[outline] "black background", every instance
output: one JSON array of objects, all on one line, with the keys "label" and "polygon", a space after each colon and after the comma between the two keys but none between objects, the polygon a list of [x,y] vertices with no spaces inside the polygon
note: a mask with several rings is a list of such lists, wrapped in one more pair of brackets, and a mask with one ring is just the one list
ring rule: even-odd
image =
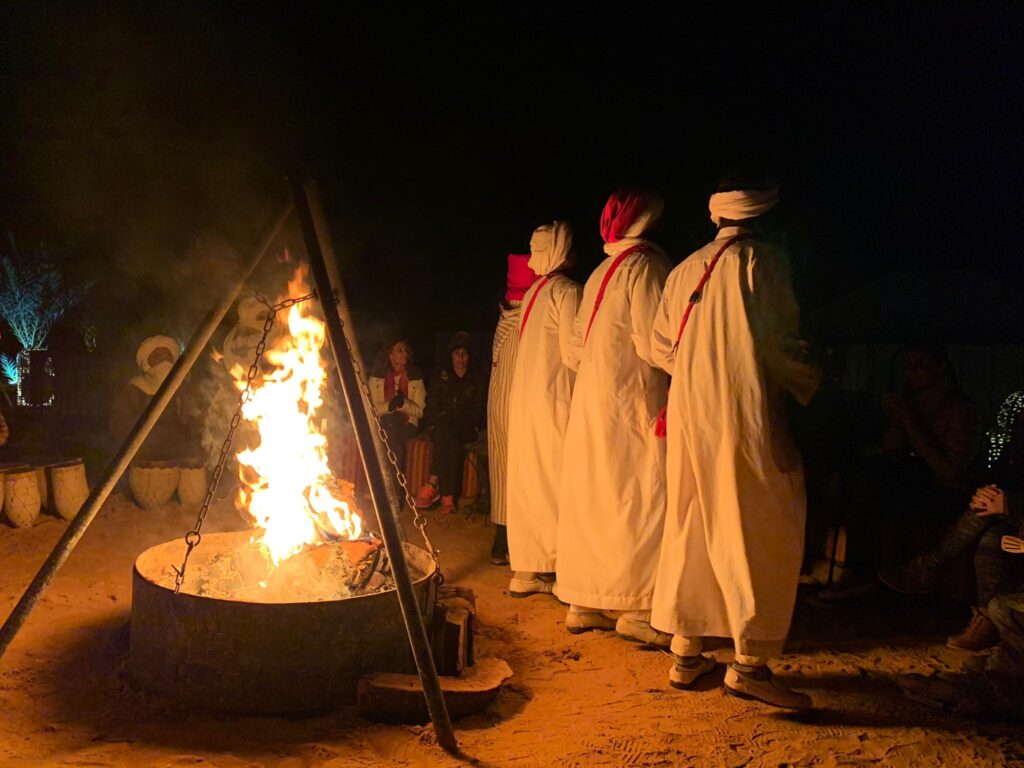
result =
[{"label": "black background", "polygon": [[[668,204],[659,238],[677,262],[712,235],[705,199],[717,175],[738,156],[758,156],[780,170],[799,293],[810,314],[869,282],[912,270],[977,277],[981,286],[956,312],[968,336],[1011,335],[1021,267],[1022,5],[1009,3],[789,4],[765,11],[710,15],[700,5],[609,5],[457,4],[334,6],[185,2],[147,6],[24,4],[5,12],[0,113],[0,221],[24,243],[47,240],[75,274],[99,276],[102,282],[81,312],[99,318],[113,340],[165,329],[184,334],[231,267],[231,250],[245,245],[285,193],[284,175],[302,168],[320,180],[363,334],[371,344],[398,332],[429,348],[438,329],[493,327],[508,251],[523,251],[536,224],[563,217],[575,224],[583,278],[601,257],[596,221],[606,195],[620,182],[655,184]],[[913,280],[900,302],[919,314],[942,313],[932,292],[915,293]]]}]

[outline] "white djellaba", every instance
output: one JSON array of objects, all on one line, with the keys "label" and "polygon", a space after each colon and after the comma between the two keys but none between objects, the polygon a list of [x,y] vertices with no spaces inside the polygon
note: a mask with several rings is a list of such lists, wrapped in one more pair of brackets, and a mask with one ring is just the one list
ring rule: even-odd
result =
[{"label": "white djellaba", "polygon": [[[806,405],[816,390],[821,376],[804,358],[797,335],[799,310],[793,295],[787,256],[739,226],[724,226],[713,241],[684,260],[669,276],[650,338],[654,362],[673,376],[667,411],[668,510],[653,603],[652,625],[675,635],[671,648],[678,658],[670,679],[679,688],[690,684],[707,666],[699,661],[702,637],[732,637],[737,657],[726,678],[727,692],[783,706],[807,706],[809,698],[787,690],[771,677],[766,658],[779,655],[789,629],[803,552],[805,497],[801,460],[786,425],[785,393]],[[775,203],[762,192],[757,199],[735,200],[744,193],[733,191],[720,207],[712,197],[712,215],[732,221],[758,215]],[[688,305],[706,273],[707,278],[680,337],[680,327]],[[715,254],[722,254],[709,272]],[[684,661],[695,668],[688,675]]]},{"label": "white djellaba", "polygon": [[569,257],[573,235],[567,223],[558,221],[536,229],[531,240],[530,268],[540,277],[524,294],[522,320],[513,332],[521,336],[509,396],[509,415],[507,505],[510,564],[514,572],[509,589],[513,597],[552,592],[557,556],[559,488],[563,466],[563,448],[574,386],[576,361],[572,339],[575,317],[582,289],[579,284],[559,272]]},{"label": "white djellaba", "polygon": [[[557,595],[572,606],[565,619],[569,632],[614,628],[627,637],[666,646],[670,639],[650,630],[649,617],[665,510],[664,441],[654,436],[655,424],[667,395],[667,376],[651,363],[650,330],[671,264],[661,248],[642,237],[664,210],[660,196],[619,191],[606,203],[601,226],[607,257],[588,279],[574,324],[573,344],[579,364],[566,433],[559,497]],[[603,284],[603,300],[594,311]],[[643,637],[636,637],[634,628],[644,629]]]}]

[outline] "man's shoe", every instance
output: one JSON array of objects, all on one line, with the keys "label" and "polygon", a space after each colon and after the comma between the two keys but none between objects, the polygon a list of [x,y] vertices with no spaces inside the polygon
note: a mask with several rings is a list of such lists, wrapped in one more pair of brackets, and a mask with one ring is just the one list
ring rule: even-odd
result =
[{"label": "man's shoe", "polygon": [[655,629],[651,626],[650,621],[636,618],[624,613],[618,617],[615,628],[616,632],[624,639],[655,647],[668,649],[671,645],[672,635]]},{"label": "man's shoe", "polygon": [[524,598],[536,594],[553,594],[554,582],[554,575],[531,572],[514,572],[509,585],[510,596],[516,598]]},{"label": "man's shoe", "polygon": [[416,507],[422,509],[431,507],[439,500],[440,495],[437,487],[429,483],[425,483],[418,492],[414,500]]},{"label": "man's shoe", "polygon": [[597,609],[591,609],[579,606],[570,605],[566,615],[565,626],[570,633],[577,634],[593,630],[606,631],[616,629],[617,619]]},{"label": "man's shoe", "polygon": [[733,664],[727,670],[724,683],[726,694],[740,698],[759,701],[780,708],[801,710],[810,708],[812,704],[811,698],[805,694],[791,690],[776,679],[772,672],[767,666],[743,667]]},{"label": "man's shoe", "polygon": [[671,687],[680,690],[689,690],[699,678],[715,670],[717,663],[715,659],[701,655],[691,657],[673,654],[674,662],[669,675],[669,683]]},{"label": "man's shoe", "polygon": [[998,630],[990,619],[983,613],[975,607],[973,616],[967,626],[959,633],[948,638],[946,642],[947,646],[955,649],[976,652],[987,650],[998,645],[1000,641]]},{"label": "man's shoe", "polygon": [[915,595],[920,594],[930,594],[936,590],[938,579],[938,567],[931,558],[925,556],[914,559],[900,568],[882,570],[878,574],[879,580],[886,586],[899,593]]},{"label": "man's shoe", "polygon": [[441,497],[440,513],[449,514],[455,513],[456,509],[453,496],[447,495]]}]

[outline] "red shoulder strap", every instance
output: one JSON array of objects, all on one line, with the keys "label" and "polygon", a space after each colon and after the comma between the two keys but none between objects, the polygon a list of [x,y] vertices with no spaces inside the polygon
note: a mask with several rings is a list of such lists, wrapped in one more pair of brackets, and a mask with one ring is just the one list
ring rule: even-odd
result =
[{"label": "red shoulder strap", "polygon": [[552,275],[546,275],[540,282],[530,300],[524,313],[524,314],[519,331],[520,338],[521,337],[535,302],[541,291],[550,279]]},{"label": "red shoulder strap", "polygon": [[678,348],[682,335],[694,306],[701,297],[702,292],[720,258],[729,247],[740,240],[751,236],[746,233],[741,233],[728,239],[718,251],[709,264],[695,289],[691,295],[680,324],[673,351]]},{"label": "red shoulder strap", "polygon": [[603,277],[588,324],[584,340],[584,345],[589,337],[590,331],[598,310],[602,302],[606,288],[612,276],[624,260],[629,256],[635,253],[645,250],[644,244],[639,244],[624,251],[616,257]]}]

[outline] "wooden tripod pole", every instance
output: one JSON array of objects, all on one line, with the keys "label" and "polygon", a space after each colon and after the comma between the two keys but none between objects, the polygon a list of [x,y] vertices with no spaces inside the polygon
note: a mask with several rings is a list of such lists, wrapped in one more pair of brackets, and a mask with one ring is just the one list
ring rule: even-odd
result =
[{"label": "wooden tripod pole", "polygon": [[318,296],[324,315],[327,333],[343,392],[354,428],[361,457],[368,477],[370,494],[391,565],[400,606],[428,708],[439,745],[449,753],[458,754],[459,749],[446,705],[405,555],[402,539],[394,511],[389,508],[384,471],[375,447],[370,415],[365,405],[357,375],[347,343],[339,307],[347,305],[345,297],[332,283],[324,258],[304,185],[297,176],[291,179],[293,198]]}]

